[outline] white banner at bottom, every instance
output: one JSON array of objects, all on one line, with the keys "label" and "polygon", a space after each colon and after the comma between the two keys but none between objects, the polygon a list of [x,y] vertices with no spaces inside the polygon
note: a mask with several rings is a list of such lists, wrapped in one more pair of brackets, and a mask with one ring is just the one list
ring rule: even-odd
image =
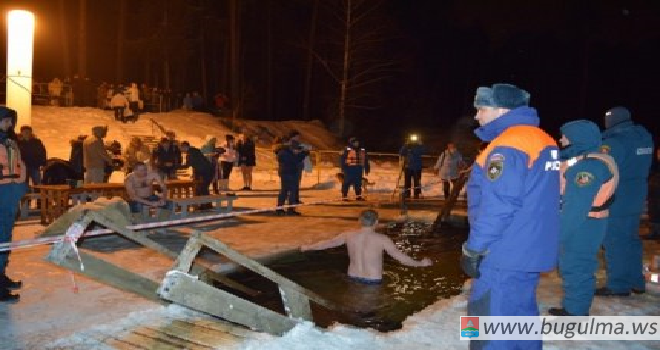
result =
[{"label": "white banner at bottom", "polygon": [[540,340],[546,341],[569,340],[583,340],[587,341],[600,340],[628,340],[632,341],[655,340],[660,340],[660,316],[585,316],[567,317],[545,316],[460,316],[460,340]]}]

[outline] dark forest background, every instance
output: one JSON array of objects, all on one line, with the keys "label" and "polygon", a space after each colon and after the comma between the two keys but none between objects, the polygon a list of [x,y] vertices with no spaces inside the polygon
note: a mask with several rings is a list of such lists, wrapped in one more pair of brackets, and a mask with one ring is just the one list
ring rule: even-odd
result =
[{"label": "dark forest background", "polygon": [[[481,1],[471,0],[130,0],[37,0],[28,1],[0,1],[0,9],[5,10],[19,5],[37,12],[34,75],[41,82],[78,73],[98,82],[137,82],[181,92],[198,91],[206,96],[208,104],[217,92],[226,93],[240,111],[239,118],[266,120],[319,120],[345,137],[354,135],[364,139],[371,149],[395,150],[409,132],[420,132],[425,139],[443,143],[472,127],[472,97],[477,86],[509,81],[526,89],[532,94],[531,104],[539,110],[545,128],[555,135],[562,122],[582,118],[600,122],[605,111],[615,105],[629,106],[635,119],[658,133],[660,110],[658,83],[660,79],[660,1],[536,0]],[[5,66],[5,33],[0,39],[0,64]]]}]

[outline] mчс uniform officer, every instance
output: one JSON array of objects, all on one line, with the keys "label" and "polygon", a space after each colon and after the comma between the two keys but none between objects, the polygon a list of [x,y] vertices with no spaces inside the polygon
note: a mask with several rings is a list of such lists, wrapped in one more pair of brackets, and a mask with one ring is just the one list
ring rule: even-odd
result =
[{"label": "m\u0447\u0441 uniform officer", "polygon": [[[541,272],[549,271],[555,268],[558,252],[559,216],[559,172],[560,168],[559,151],[555,140],[538,127],[540,121],[535,108],[528,107],[529,93],[511,84],[496,84],[491,87],[481,87],[477,89],[474,105],[477,109],[476,118],[481,126],[475,132],[480,139],[490,143],[476,159],[468,183],[468,218],[470,222],[469,239],[464,243],[461,264],[466,273],[474,278],[468,304],[468,316],[534,316],[539,314],[536,298],[536,291]],[[469,344],[471,349],[542,349],[541,340],[525,341],[473,341]]]},{"label": "m\u0447\u0441 uniform officer", "polygon": [[550,308],[549,313],[556,316],[588,316],[596,285],[596,279],[594,275],[598,267],[598,251],[602,243],[607,225],[608,209],[612,202],[614,192],[618,184],[619,174],[615,161],[611,156],[600,152],[601,142],[600,128],[591,121],[579,120],[564,124],[561,128],[562,137],[560,141],[564,147],[561,151],[562,165],[560,182],[562,194],[559,269],[563,282],[563,293],[562,308]]}]

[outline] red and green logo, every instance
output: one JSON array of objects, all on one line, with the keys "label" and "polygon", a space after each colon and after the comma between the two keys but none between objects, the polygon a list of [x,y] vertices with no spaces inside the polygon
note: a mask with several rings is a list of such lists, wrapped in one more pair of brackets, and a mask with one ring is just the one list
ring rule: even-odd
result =
[{"label": "red and green logo", "polygon": [[471,317],[461,316],[461,338],[474,338],[479,336],[479,317]]}]

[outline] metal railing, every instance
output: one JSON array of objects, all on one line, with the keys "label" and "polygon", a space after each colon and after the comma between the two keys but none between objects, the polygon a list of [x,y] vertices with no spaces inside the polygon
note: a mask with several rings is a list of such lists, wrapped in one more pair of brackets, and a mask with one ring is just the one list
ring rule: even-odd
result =
[{"label": "metal railing", "polygon": [[[315,173],[317,184],[321,183],[323,173],[341,168],[340,160],[343,150],[310,150],[310,157],[313,167],[313,173]],[[403,157],[396,153],[372,152],[374,153],[368,153],[371,169],[378,168],[380,172],[391,172],[396,176],[402,168],[403,161]],[[257,169],[269,172],[271,180],[277,176],[278,163],[273,150],[268,148],[257,148]],[[431,172],[434,165],[438,157],[437,155],[422,155],[424,171]]]}]

